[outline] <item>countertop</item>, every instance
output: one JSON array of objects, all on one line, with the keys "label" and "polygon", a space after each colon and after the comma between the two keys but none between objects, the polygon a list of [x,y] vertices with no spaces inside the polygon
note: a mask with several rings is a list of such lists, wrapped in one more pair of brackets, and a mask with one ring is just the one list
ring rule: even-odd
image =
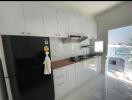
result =
[{"label": "countertop", "polygon": [[99,56],[101,55],[95,55],[90,57],[77,61],[71,61],[68,59],[64,59],[51,62],[51,65],[53,69],[55,69],[68,65],[76,63],[82,61],[93,58],[94,57]]},{"label": "countertop", "polygon": [[78,61],[71,61],[67,59],[63,59],[61,60],[53,61],[51,64],[53,69],[59,68],[64,66],[76,63]]}]

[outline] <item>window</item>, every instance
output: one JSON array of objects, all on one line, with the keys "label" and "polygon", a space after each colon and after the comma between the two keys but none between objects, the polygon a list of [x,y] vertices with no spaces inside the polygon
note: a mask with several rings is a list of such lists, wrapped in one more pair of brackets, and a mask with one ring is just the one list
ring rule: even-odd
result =
[{"label": "window", "polygon": [[97,52],[103,52],[103,41],[96,41],[95,43],[95,47],[94,51]]}]

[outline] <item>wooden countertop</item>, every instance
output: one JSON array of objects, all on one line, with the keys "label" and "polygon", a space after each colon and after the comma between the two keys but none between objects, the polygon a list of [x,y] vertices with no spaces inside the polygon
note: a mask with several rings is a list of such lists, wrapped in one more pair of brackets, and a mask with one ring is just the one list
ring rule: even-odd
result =
[{"label": "wooden countertop", "polygon": [[76,63],[82,61],[95,57],[95,56],[91,57],[88,58],[84,59],[83,59],[79,61],[71,61],[67,59],[65,59],[54,61],[51,63],[52,68],[55,69],[68,65]]},{"label": "wooden countertop", "polygon": [[59,68],[64,66],[72,64],[77,62],[75,61],[71,61],[67,59],[63,59],[61,60],[53,61],[51,64],[53,69]]}]

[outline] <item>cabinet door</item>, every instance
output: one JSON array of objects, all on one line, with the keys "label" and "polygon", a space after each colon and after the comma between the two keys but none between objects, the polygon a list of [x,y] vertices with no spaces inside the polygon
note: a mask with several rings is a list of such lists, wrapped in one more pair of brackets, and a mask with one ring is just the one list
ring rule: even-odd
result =
[{"label": "cabinet door", "polygon": [[81,29],[80,25],[81,26],[80,22],[81,24],[81,19],[77,16],[76,15],[68,14],[68,19],[69,27],[69,31],[70,33],[68,34],[76,35],[80,34],[81,30]]},{"label": "cabinet door", "polygon": [[83,70],[83,65],[82,67],[81,63],[77,63],[76,66],[75,70],[76,68],[76,87],[80,86],[83,82],[83,73],[84,75]]},{"label": "cabinet door", "polygon": [[23,34],[25,30],[24,18],[23,14],[22,3],[21,1],[7,1],[9,2],[5,1],[1,1],[0,4],[0,32],[1,34],[16,35],[23,35]]},{"label": "cabinet door", "polygon": [[96,34],[97,32],[97,27],[95,21],[91,19],[89,19],[87,24],[88,28],[88,33],[91,34]]},{"label": "cabinet door", "polygon": [[86,20],[83,18],[79,18],[79,30],[78,30],[80,34],[78,35],[85,36],[86,36],[87,31],[86,30]]},{"label": "cabinet door", "polygon": [[54,77],[54,81],[55,93],[55,97],[56,99],[60,98],[66,94],[66,66],[64,66],[64,67],[56,69],[53,71]]},{"label": "cabinet door", "polygon": [[60,67],[62,68],[58,68],[53,71],[54,77],[54,81],[56,84],[66,80],[66,67]]},{"label": "cabinet door", "polygon": [[101,73],[101,56],[97,56],[96,59],[95,64],[96,62],[96,69],[98,73]]},{"label": "cabinet door", "polygon": [[67,92],[68,92],[72,91],[75,87],[75,64],[71,64],[73,65],[69,65],[67,68]]},{"label": "cabinet door", "polygon": [[68,26],[67,13],[63,11],[59,10],[57,10],[57,14],[58,28],[58,33],[60,37],[67,37],[68,35]]},{"label": "cabinet door", "polygon": [[82,32],[84,36],[88,36],[88,27],[89,29],[88,25],[87,27],[88,21],[89,20],[83,19],[83,24],[82,25],[83,31]]},{"label": "cabinet door", "polygon": [[57,36],[58,32],[57,25],[57,13],[56,9],[49,7],[45,5],[43,5],[43,14],[44,24],[45,34],[44,35],[46,36],[53,37]]},{"label": "cabinet door", "polygon": [[87,61],[82,61],[76,64],[76,85],[77,87],[85,83],[85,81],[86,83],[88,79],[89,80],[94,76],[95,72],[95,71],[90,70],[86,62]]},{"label": "cabinet door", "polygon": [[82,83],[85,83],[87,81],[88,77],[88,73],[87,73],[89,69],[88,68],[86,63],[86,59],[85,61],[81,61],[80,63],[82,68],[82,76],[81,74],[82,78]]},{"label": "cabinet door", "polygon": [[97,39],[97,34],[88,34],[89,39]]},{"label": "cabinet door", "polygon": [[96,58],[91,58],[85,61],[86,62],[85,67],[86,70],[87,68],[86,72],[86,77],[87,75],[86,80],[87,81],[95,78],[98,73],[97,74],[96,67]]},{"label": "cabinet door", "polygon": [[94,20],[88,20],[87,27],[87,32],[90,39],[96,39],[97,37],[97,28],[96,24]]},{"label": "cabinet door", "polygon": [[26,1],[24,2],[23,3],[24,15],[26,26],[26,33],[31,35],[38,36],[44,36],[43,28],[43,24],[42,11],[41,7],[40,2],[35,2],[31,1],[33,2],[29,1],[31,2]]}]

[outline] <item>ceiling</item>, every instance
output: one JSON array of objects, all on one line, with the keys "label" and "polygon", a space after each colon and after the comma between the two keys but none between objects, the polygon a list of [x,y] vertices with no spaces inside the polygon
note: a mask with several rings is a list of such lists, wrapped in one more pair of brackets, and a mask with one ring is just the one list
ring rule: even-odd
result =
[{"label": "ceiling", "polygon": [[95,16],[109,9],[122,3],[124,1],[48,1],[47,3],[51,5],[53,5],[61,8],[67,10],[72,10],[72,11],[80,13],[80,14],[91,15]]}]

